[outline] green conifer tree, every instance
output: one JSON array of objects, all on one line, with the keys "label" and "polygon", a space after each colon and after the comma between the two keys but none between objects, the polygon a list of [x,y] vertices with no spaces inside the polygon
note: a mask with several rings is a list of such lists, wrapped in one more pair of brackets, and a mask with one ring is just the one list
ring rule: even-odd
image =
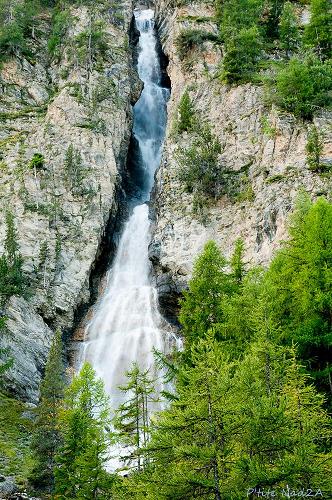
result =
[{"label": "green conifer tree", "polygon": [[316,381],[318,387],[326,391],[332,402],[332,368],[331,364],[332,348],[332,292],[331,288],[332,266],[332,205],[321,197],[313,204],[305,197],[303,202],[298,207],[294,215],[289,228],[290,238],[272,262],[267,278],[269,292],[267,300],[272,304],[274,313],[281,322],[284,341],[297,343],[299,347],[299,355]]},{"label": "green conifer tree", "polygon": [[279,31],[280,43],[281,47],[286,53],[286,57],[289,58],[292,53],[298,48],[299,44],[299,36],[298,21],[294,7],[292,3],[288,1],[284,4],[279,24]]},{"label": "green conifer tree", "polygon": [[321,163],[320,159],[323,148],[323,143],[322,138],[316,126],[312,126],[309,131],[308,136],[307,145],[306,143],[307,162],[311,170],[315,171],[319,171],[321,168]]},{"label": "green conifer tree", "polygon": [[244,247],[244,243],[242,239],[238,239],[235,243],[234,251],[230,261],[231,268],[232,272],[232,276],[234,280],[237,285],[241,285],[246,274],[244,259],[244,253],[245,249]]},{"label": "green conifer tree", "polygon": [[59,448],[61,441],[61,437],[58,422],[59,414],[63,401],[65,383],[64,374],[63,351],[61,331],[57,330],[53,339],[45,369],[45,374],[40,387],[40,399],[39,404],[36,410],[36,419],[34,423],[34,431],[31,445],[34,456],[35,464],[31,476],[31,482],[38,488],[44,488],[48,490],[52,490],[54,485],[55,456]]},{"label": "green conifer tree", "polygon": [[8,210],[5,214],[6,234],[4,246],[4,252],[0,259],[0,303],[4,304],[9,297],[13,295],[22,295],[24,292],[26,283],[22,268],[23,264],[23,260],[19,250],[18,238],[18,234],[15,226],[13,213]]},{"label": "green conifer tree", "polygon": [[220,322],[222,318],[221,301],[223,294],[229,294],[232,288],[231,278],[225,273],[226,260],[215,243],[211,241],[206,244],[202,253],[198,258],[194,266],[193,275],[189,285],[189,290],[184,292],[184,297],[181,303],[181,310],[179,318],[188,347],[197,339],[204,337],[207,331],[214,325]]},{"label": "green conifer tree", "polygon": [[195,124],[195,110],[189,95],[189,93],[187,89],[182,96],[180,100],[178,111],[178,117],[176,125],[177,132],[180,133],[187,131],[187,132],[192,130]]},{"label": "green conifer tree", "polygon": [[308,45],[315,48],[317,54],[321,59],[326,58],[331,58],[332,56],[332,12],[332,6],[330,0],[311,0],[311,15],[309,24],[306,28],[305,33],[305,39]]},{"label": "green conifer tree", "polygon": [[154,386],[154,382],[149,375],[149,370],[141,370],[136,362],[126,374],[128,380],[127,384],[118,388],[129,398],[118,407],[114,421],[115,428],[118,432],[120,442],[129,448],[129,456],[122,458],[126,462],[137,464],[138,471],[146,465],[141,457],[141,448],[147,445],[150,437],[150,421],[153,404],[157,402],[156,390]]},{"label": "green conifer tree", "polygon": [[117,478],[106,471],[105,466],[110,457],[110,448],[112,437],[109,431],[110,427],[110,409],[102,380],[96,378],[95,372],[89,364],[85,362],[79,374],[75,376],[65,393],[64,408],[61,412],[59,422],[62,438],[62,444],[56,456],[55,481],[55,495],[58,500],[79,499],[111,499],[111,488]]}]

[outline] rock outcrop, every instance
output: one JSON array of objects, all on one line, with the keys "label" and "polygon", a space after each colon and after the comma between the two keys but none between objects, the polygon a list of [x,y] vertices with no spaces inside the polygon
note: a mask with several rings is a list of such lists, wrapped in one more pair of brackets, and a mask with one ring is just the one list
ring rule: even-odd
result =
[{"label": "rock outcrop", "polygon": [[[176,306],[176,297],[186,285],[190,276],[194,259],[207,240],[214,239],[227,257],[232,252],[236,239],[243,238],[246,246],[246,260],[250,265],[267,263],[282,240],[287,237],[287,220],[300,190],[306,191],[314,198],[331,192],[331,176],[314,173],[307,166],[305,149],[309,125],[264,103],[264,87],[247,84],[233,87],[222,84],[218,77],[222,52],[210,42],[203,43],[199,49],[188,52],[185,64],[178,57],[175,41],[182,28],[199,28],[217,34],[218,30],[210,6],[195,4],[174,8],[163,0],[158,0],[157,5],[158,26],[163,49],[169,59],[168,73],[172,83],[172,93],[168,108],[169,118],[165,146],[161,166],[157,174],[154,198],[154,213],[155,223],[154,236],[150,246],[150,257],[155,267],[161,305],[166,314],[173,316]],[[233,172],[230,192],[207,206],[203,215],[198,216],[193,213],[193,197],[185,192],[177,177],[179,168],[176,158],[177,147],[187,145],[191,140],[190,134],[174,135],[173,128],[180,99],[187,88],[198,115],[208,122],[222,145],[219,166],[226,172]],[[323,160],[331,161],[332,150],[331,135],[332,112],[323,111],[315,116],[314,122],[324,136]],[[202,22],[195,26],[197,18]]]},{"label": "rock outcrop", "polygon": [[[10,346],[15,362],[13,368],[6,374],[6,384],[23,400],[36,401],[41,374],[47,355],[54,329],[60,326],[68,331],[73,323],[75,312],[80,305],[89,301],[89,279],[99,253],[106,226],[111,228],[116,217],[132,124],[132,105],[139,97],[141,84],[134,69],[131,47],[133,7],[131,1],[124,1],[111,11],[106,3],[100,2],[90,7],[82,6],[72,9],[70,25],[55,58],[50,58],[46,45],[50,29],[50,19],[45,15],[42,21],[43,38],[38,41],[38,62],[21,57],[14,58],[3,64],[0,73],[0,189],[1,205],[0,228],[0,255],[3,248],[5,233],[4,212],[9,208],[14,214],[25,271],[30,283],[27,298],[12,298],[3,313],[8,317],[7,332],[0,341],[0,346]],[[94,27],[100,34],[96,40],[102,40],[94,47],[90,36]]]}]

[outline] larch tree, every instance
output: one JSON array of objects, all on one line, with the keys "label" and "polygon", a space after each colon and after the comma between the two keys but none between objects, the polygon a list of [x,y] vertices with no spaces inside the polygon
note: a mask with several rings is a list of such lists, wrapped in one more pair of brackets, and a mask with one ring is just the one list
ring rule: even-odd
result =
[{"label": "larch tree", "polygon": [[34,424],[34,429],[31,447],[33,452],[35,464],[31,476],[31,482],[38,488],[44,488],[52,492],[54,485],[55,456],[59,449],[61,441],[61,436],[58,423],[59,413],[62,406],[65,384],[63,357],[63,348],[61,331],[57,330],[53,339],[45,369],[45,373],[40,388],[40,400],[36,410],[36,418]]},{"label": "larch tree", "polygon": [[58,500],[79,499],[109,499],[112,495],[111,491],[114,484],[117,480],[115,475],[106,472],[106,465],[110,457],[110,447],[113,441],[113,437],[110,431],[110,409],[102,380],[96,378],[95,372],[89,364],[85,362],[79,374],[75,376],[71,384],[65,392],[64,407],[60,415],[59,423],[62,437],[62,444],[56,456],[55,479],[55,495]]}]

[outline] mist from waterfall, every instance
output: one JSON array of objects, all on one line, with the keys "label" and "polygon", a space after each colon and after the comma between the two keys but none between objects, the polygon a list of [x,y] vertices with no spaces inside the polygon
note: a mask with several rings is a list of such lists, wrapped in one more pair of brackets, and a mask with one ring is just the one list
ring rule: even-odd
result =
[{"label": "mist from waterfall", "polygon": [[151,284],[151,264],[148,257],[148,246],[151,238],[147,204],[154,181],[154,173],[159,165],[166,124],[166,105],[170,90],[161,87],[161,69],[157,51],[152,10],[135,11],[136,24],[140,34],[139,42],[138,73],[145,86],[140,98],[134,107],[134,121],[133,132],[139,146],[140,165],[141,169],[140,173],[139,192],[134,201],[134,208],[124,228],[113,264],[107,275],[107,285],[94,310],[94,314],[86,330],[86,339],[84,343],[81,358],[90,362],[96,371],[97,375],[104,380],[106,390],[110,397],[112,409],[116,409],[122,401],[123,395],[118,389],[119,385],[125,383],[125,374],[135,360],[144,369],[154,366],[153,347],[164,352],[171,339],[164,320],[159,313],[156,289]]}]

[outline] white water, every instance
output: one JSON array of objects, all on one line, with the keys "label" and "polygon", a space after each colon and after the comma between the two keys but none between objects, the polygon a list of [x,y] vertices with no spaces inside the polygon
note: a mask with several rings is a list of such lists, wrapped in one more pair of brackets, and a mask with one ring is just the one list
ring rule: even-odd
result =
[{"label": "white water", "polygon": [[122,234],[113,265],[107,276],[107,286],[95,309],[93,317],[87,327],[82,358],[90,362],[98,374],[104,381],[106,390],[110,397],[112,409],[116,408],[122,400],[122,395],[117,386],[125,382],[125,372],[130,369],[133,362],[137,361],[143,369],[153,367],[153,347],[165,352],[170,341],[170,334],[165,329],[165,324],[158,310],[157,293],[150,280],[151,265],[148,256],[148,247],[150,240],[150,222],[148,216],[148,207],[144,202],[149,198],[155,171],[159,164],[166,123],[166,107],[169,91],[160,86],[161,74],[154,33],[153,10],[144,10],[135,12],[137,26],[140,32],[138,67],[139,76],[144,83],[144,89],[140,98],[134,108],[134,134],[139,144],[142,168],[138,200]]}]

